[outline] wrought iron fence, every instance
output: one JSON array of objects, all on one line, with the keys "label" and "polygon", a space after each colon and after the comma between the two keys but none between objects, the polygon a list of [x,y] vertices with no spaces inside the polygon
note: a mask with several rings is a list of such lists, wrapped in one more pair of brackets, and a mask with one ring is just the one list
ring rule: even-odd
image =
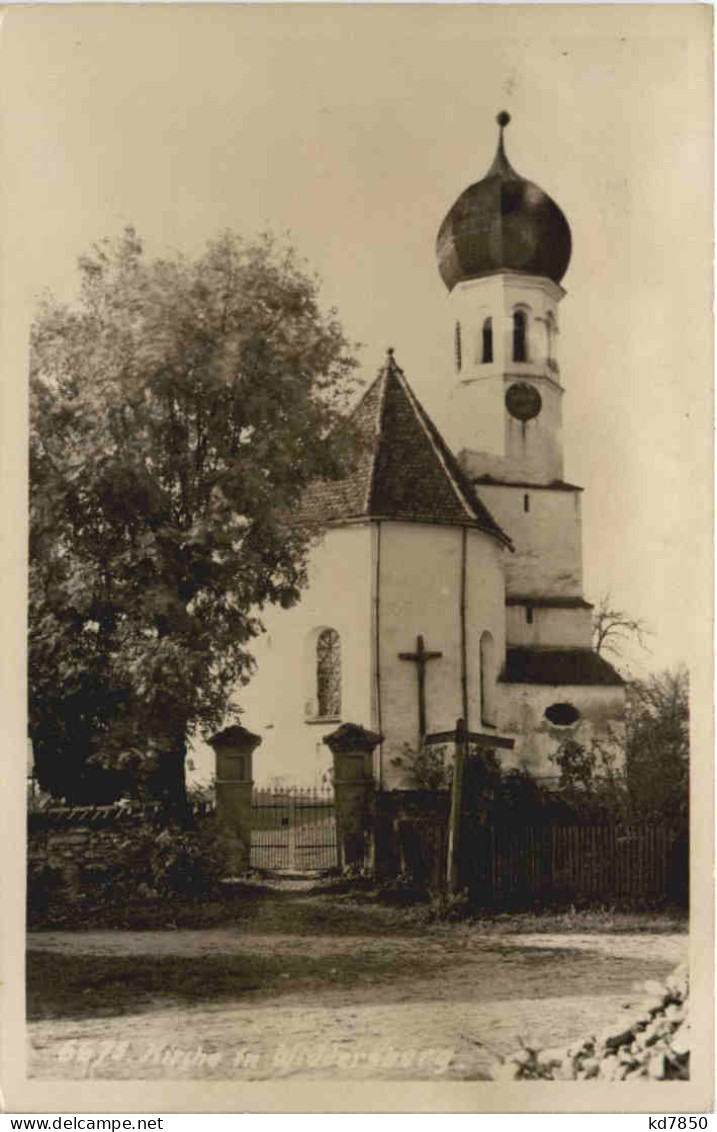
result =
[{"label": "wrought iron fence", "polygon": [[334,795],[331,789],[278,788],[273,790],[254,790],[252,800],[251,866],[259,870],[276,871],[314,871],[329,870],[338,867],[338,855]]}]

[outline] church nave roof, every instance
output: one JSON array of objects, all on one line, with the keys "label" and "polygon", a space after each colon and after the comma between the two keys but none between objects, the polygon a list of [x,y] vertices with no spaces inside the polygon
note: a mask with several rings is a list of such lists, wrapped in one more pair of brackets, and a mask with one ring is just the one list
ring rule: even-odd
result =
[{"label": "church nave roof", "polygon": [[599,685],[604,686],[622,686],[626,683],[610,663],[592,649],[508,647],[505,666],[499,680],[504,683],[561,686]]},{"label": "church nave roof", "polygon": [[454,456],[416,397],[389,348],[386,362],[356,407],[351,418],[359,434],[365,441],[357,455],[351,472],[342,480],[317,482],[307,490],[301,515],[315,521],[333,521],[360,518],[383,518],[472,527],[481,529],[512,549],[512,543],[478,497]]}]

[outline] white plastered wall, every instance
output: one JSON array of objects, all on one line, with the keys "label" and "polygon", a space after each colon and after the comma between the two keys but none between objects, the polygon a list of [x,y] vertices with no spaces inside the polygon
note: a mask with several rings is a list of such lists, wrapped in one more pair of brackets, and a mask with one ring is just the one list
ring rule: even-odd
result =
[{"label": "white plastered wall", "polygon": [[[418,700],[416,664],[399,658],[399,652],[415,652],[417,635],[423,635],[426,649],[444,654],[428,663],[426,677],[427,731],[451,730],[463,712],[461,673],[461,571],[463,531],[459,528],[386,521],[381,527],[380,584],[380,681],[381,727],[384,736],[379,767],[384,787],[394,789],[407,782],[404,772],[391,761],[402,754],[406,743],[414,750],[418,744]],[[505,553],[493,538],[470,528],[466,535],[466,643],[470,726],[480,726],[480,636],[489,630],[495,641],[496,667],[499,673],[505,656],[505,633],[503,559]]]},{"label": "white plastered wall", "polygon": [[[561,386],[557,361],[558,305],[564,293],[561,288],[546,278],[507,273],[498,274],[458,284],[448,297],[447,325],[453,338],[445,338],[446,361],[453,366],[451,391],[445,417],[447,435],[454,450],[479,454],[482,462],[475,474],[486,473],[510,479],[530,478],[546,483],[563,477]],[[540,393],[543,408],[537,418],[523,424],[510,416],[505,409],[505,394],[510,384],[528,379]],[[528,360],[519,362],[512,359],[513,312],[523,310],[527,321]],[[493,331],[493,361],[484,363],[482,328],[487,317],[491,319]],[[461,351],[460,371],[455,364],[455,325],[460,325]]]},{"label": "white plastered wall", "polygon": [[[342,719],[371,727],[371,530],[369,524],[330,528],[310,553],[309,581],[299,603],[289,610],[266,608],[261,615],[267,632],[251,647],[258,667],[248,686],[237,690],[236,698],[243,709],[242,724],[263,738],[254,756],[254,779],[258,786],[283,785],[319,786],[325,780],[333,759],[322,739],[338,726],[338,720],[316,722],[316,681],[315,642],[321,628],[333,628],[340,634],[342,674]],[[205,780],[213,775],[214,756],[210,748],[198,742],[191,756],[196,768],[192,778]]]},{"label": "white plastered wall", "polygon": [[[501,527],[509,534],[516,551],[506,559],[506,591],[508,596],[581,597],[583,592],[581,502],[579,491],[521,488],[496,485],[476,484],[475,489]],[[529,496],[529,511],[525,510],[525,495]]]},{"label": "white plastered wall", "polygon": [[592,612],[590,608],[564,608],[540,607],[532,608],[532,622],[527,615],[527,607],[523,605],[506,607],[506,633],[509,646],[520,647],[545,648],[549,647],[590,649],[592,645]]},{"label": "white plastered wall", "polygon": [[[502,730],[516,740],[514,750],[500,752],[500,761],[504,769],[524,769],[538,777],[553,777],[559,774],[559,768],[550,758],[565,738],[571,738],[589,748],[592,738],[602,741],[618,758],[617,766],[623,764],[624,716],[625,693],[623,686],[555,686],[500,683],[500,690]],[[571,703],[580,713],[580,718],[570,727],[552,725],[544,715],[546,708],[557,703]]]}]

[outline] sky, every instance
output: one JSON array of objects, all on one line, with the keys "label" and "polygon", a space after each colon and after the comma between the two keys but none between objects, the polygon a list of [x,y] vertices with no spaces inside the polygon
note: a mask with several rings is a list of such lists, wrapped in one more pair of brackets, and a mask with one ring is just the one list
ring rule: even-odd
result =
[{"label": "sky", "polygon": [[[440,427],[453,374],[445,342],[451,314],[433,250],[440,221],[464,187],[483,176],[494,157],[497,111],[511,112],[505,145],[512,165],[557,200],[573,229],[573,256],[560,309],[566,480],[583,485],[585,596],[595,601],[608,590],[615,604],[651,626],[650,653],[631,652],[625,659],[635,674],[709,656],[711,529],[711,90],[709,6],[505,7],[477,6],[56,6],[7,10],[0,35],[2,291],[4,429],[12,434],[0,458],[0,469],[18,485],[24,467],[18,432],[24,420],[25,344],[30,311],[44,288],[71,298],[77,281],[76,260],[95,241],[134,224],[151,255],[177,250],[192,254],[227,226],[247,236],[269,229],[289,236],[321,278],[324,303],[336,306],[349,338],[361,342],[362,377],[371,380],[391,344],[412,386]],[[20,517],[23,491],[13,497]]]}]

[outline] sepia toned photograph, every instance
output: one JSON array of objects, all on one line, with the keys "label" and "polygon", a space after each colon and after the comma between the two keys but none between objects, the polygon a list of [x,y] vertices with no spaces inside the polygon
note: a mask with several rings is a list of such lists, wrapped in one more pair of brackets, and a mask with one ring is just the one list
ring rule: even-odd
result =
[{"label": "sepia toned photograph", "polygon": [[13,796],[7,830],[14,879],[2,963],[18,962],[5,1001],[3,1076],[39,1111],[151,1107],[161,1111],[676,1111],[710,1105],[712,1092],[712,10],[701,5],[115,5],[14,7],[2,23],[3,395],[10,573],[20,590],[8,630],[22,634],[13,686],[20,696],[7,739]]}]

